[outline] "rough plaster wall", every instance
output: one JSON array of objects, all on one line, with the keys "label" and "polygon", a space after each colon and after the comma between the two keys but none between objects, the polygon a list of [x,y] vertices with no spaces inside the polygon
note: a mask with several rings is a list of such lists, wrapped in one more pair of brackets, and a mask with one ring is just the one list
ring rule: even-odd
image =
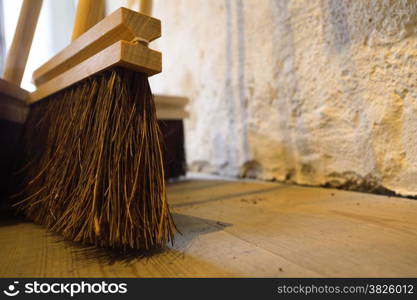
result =
[{"label": "rough plaster wall", "polygon": [[187,157],[191,169],[225,175],[254,177],[267,180],[274,179],[311,185],[352,186],[360,190],[365,185],[370,191],[382,187],[404,195],[417,195],[417,12],[416,1],[396,0],[389,1],[379,0],[325,0],[321,1],[287,0],[155,0],[154,14],[163,21],[163,37],[156,45],[164,54],[164,71],[150,80],[156,92],[189,96],[192,101],[188,108],[192,116],[186,121]]}]

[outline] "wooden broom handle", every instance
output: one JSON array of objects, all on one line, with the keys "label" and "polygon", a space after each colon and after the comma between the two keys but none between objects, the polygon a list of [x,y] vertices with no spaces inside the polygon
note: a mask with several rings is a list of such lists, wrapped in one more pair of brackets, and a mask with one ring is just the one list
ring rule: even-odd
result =
[{"label": "wooden broom handle", "polygon": [[152,8],[153,4],[152,0],[141,0],[140,5],[139,12],[146,15],[151,16],[152,12]]},{"label": "wooden broom handle", "polygon": [[4,79],[19,86],[20,86],[22,79],[29,54],[38,19],[42,4],[42,0],[24,0],[20,12],[12,43],[8,52],[3,75]]},{"label": "wooden broom handle", "polygon": [[78,4],[76,14],[72,36],[72,40],[74,40],[100,21],[105,17],[105,6],[103,0],[78,0]]}]

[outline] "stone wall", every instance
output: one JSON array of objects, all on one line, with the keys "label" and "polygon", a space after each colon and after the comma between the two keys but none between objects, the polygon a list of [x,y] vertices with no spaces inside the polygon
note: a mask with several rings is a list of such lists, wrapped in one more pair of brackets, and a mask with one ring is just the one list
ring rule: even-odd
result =
[{"label": "stone wall", "polygon": [[244,176],[268,180],[272,179],[310,185],[327,185],[374,191],[391,190],[402,195],[417,195],[417,2],[409,0],[322,0],[174,0],[155,0],[154,15],[163,21],[163,37],[153,45],[164,53],[163,73],[152,78],[151,82],[154,92],[188,96],[192,100],[188,108],[192,116],[186,121],[187,156],[190,170],[214,173],[229,176]]}]

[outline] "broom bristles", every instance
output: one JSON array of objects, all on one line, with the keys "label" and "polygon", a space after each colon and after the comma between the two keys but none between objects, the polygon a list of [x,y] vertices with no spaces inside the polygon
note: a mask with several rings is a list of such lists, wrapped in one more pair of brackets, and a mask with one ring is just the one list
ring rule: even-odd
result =
[{"label": "broom bristles", "polygon": [[68,239],[100,247],[141,249],[148,250],[161,247],[169,241],[173,241],[174,224],[170,214],[166,198],[161,140],[153,97],[145,74],[119,68],[113,68],[80,83],[33,105],[26,124],[23,143],[22,160],[23,165],[19,173],[21,185],[16,196],[18,209],[35,222],[44,225]]}]

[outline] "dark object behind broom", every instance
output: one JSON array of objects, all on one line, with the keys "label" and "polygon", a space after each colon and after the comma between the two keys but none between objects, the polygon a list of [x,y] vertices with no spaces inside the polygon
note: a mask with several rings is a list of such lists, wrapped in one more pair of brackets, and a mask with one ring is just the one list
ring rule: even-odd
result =
[{"label": "dark object behind broom", "polygon": [[[6,119],[2,116],[4,112],[0,112],[0,180],[0,208],[7,208],[9,204],[7,200],[8,200],[10,192],[9,188],[10,186],[11,175],[13,171],[13,167],[16,157],[17,146],[21,136],[23,130],[23,126],[22,122],[16,121],[11,121]],[[0,110],[2,109],[2,105],[0,105]]]},{"label": "dark object behind broom", "polygon": [[189,115],[185,108],[189,101],[186,97],[158,94],[154,96],[159,122],[158,122],[163,135],[165,146],[164,161],[165,177],[169,179],[174,179],[186,174],[186,158],[185,149],[184,126],[183,120],[189,117]]},{"label": "dark object behind broom", "polygon": [[162,133],[165,146],[164,149],[164,162],[165,178],[170,179],[177,178],[186,174],[186,159],[184,145],[185,144],[184,137],[184,133],[183,120],[179,119],[169,120],[165,120],[163,119],[158,121],[158,123]]},{"label": "dark object behind broom", "polygon": [[[16,158],[16,148],[21,136],[28,109],[25,100],[27,98],[28,92],[20,88],[21,83],[36,27],[42,4],[42,0],[25,0],[22,5],[17,25],[15,31],[12,43],[8,52],[4,67],[3,79],[0,79],[0,182],[0,208],[9,208],[8,200],[10,192],[9,188],[10,184],[13,165]],[[0,17],[3,15],[1,10]]]}]

